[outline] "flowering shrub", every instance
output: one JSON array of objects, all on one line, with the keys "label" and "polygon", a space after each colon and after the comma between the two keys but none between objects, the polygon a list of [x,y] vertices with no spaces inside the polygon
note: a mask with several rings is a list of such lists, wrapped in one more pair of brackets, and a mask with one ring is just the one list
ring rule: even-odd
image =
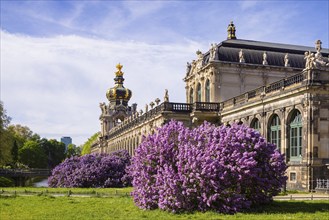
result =
[{"label": "flowering shrub", "polygon": [[55,167],[52,171],[52,175],[48,179],[48,183],[50,187],[120,187],[127,186],[131,184],[131,179],[127,175],[125,170],[128,165],[130,165],[130,156],[127,151],[123,150],[122,151],[118,151],[111,154],[90,154],[79,157],[75,156],[67,159],[62,163]]},{"label": "flowering shrub", "polygon": [[174,212],[201,210],[199,211],[213,210],[225,213],[233,213],[247,209],[253,205],[262,204],[271,201],[273,196],[277,194],[286,181],[284,174],[286,167],[283,156],[278,151],[274,145],[266,142],[264,138],[256,131],[243,125],[237,125],[216,127],[206,122],[202,125],[192,130],[185,127],[181,122],[172,121],[158,129],[157,133],[144,138],[141,145],[137,148],[131,164],[128,169],[131,176],[134,189],[132,193],[135,203],[142,209],[153,209],[158,208]]}]

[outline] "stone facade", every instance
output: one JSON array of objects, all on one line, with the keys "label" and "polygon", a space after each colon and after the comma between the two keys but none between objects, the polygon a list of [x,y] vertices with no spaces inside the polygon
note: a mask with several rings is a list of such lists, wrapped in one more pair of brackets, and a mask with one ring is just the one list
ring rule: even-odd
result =
[{"label": "stone facade", "polygon": [[[321,50],[321,41],[316,41],[315,51],[309,47],[240,40],[236,39],[234,23],[228,26],[228,39],[218,44],[212,44],[209,51],[204,54],[197,50],[197,58],[188,64],[184,80],[186,84],[186,103],[171,103],[167,90],[162,104],[158,99],[147,107],[144,112],[136,112],[136,105],[128,106],[128,102],[131,94],[122,92],[122,96],[111,96],[109,105],[101,104],[102,112],[100,119],[102,126],[101,133],[98,142],[93,145],[92,152],[110,152],[125,148],[132,155],[144,136],[157,131],[155,129],[172,119],[183,121],[186,126],[193,127],[206,120],[219,125],[223,124],[228,126],[233,123],[243,123],[258,130],[268,141],[276,144],[280,151],[286,155],[286,161],[289,167],[287,171],[287,189],[314,190],[316,178],[329,179],[329,128],[329,72],[328,49]],[[104,105],[110,110],[104,112]]]}]

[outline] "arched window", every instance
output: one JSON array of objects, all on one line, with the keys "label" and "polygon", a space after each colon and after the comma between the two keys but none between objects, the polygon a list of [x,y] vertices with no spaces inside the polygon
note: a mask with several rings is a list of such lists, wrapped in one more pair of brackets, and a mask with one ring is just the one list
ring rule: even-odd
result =
[{"label": "arched window", "polygon": [[191,104],[192,102],[193,104],[194,98],[193,100],[194,92],[192,87],[190,90],[189,99]]},{"label": "arched window", "polygon": [[277,147],[280,151],[281,145],[281,129],[280,118],[275,114],[272,118],[269,125],[270,125],[269,130],[269,142],[276,144]]},{"label": "arched window", "polygon": [[207,79],[205,87],[205,102],[210,102],[210,83],[209,79]]},{"label": "arched window", "polygon": [[201,85],[202,84],[198,83],[197,90],[197,102],[201,102]]},{"label": "arched window", "polygon": [[301,113],[297,110],[295,110],[292,114],[292,116],[289,123],[289,146],[290,150],[289,151],[291,160],[299,160],[301,159],[302,151],[302,118]]},{"label": "arched window", "polygon": [[260,120],[259,122],[258,118],[254,118],[251,123],[250,127],[258,131],[260,131],[261,127]]}]

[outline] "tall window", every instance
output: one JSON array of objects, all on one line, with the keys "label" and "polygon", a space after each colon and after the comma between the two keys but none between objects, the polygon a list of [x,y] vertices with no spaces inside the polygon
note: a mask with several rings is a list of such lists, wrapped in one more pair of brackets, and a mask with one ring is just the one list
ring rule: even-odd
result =
[{"label": "tall window", "polygon": [[291,160],[299,160],[301,159],[302,151],[302,118],[301,113],[297,110],[295,110],[292,114],[292,116],[289,125],[289,138],[290,156]]},{"label": "tall window", "polygon": [[209,79],[207,79],[205,87],[205,100],[206,102],[210,102],[210,83]]},{"label": "tall window", "polygon": [[280,118],[275,114],[272,118],[271,123],[270,121],[269,134],[269,141],[274,144],[276,144],[277,147],[280,151],[281,145],[281,129]]},{"label": "tall window", "polygon": [[256,118],[252,120],[250,127],[258,131],[260,131],[261,127],[260,121]]},{"label": "tall window", "polygon": [[201,102],[201,84],[199,83],[197,87],[197,102]]},{"label": "tall window", "polygon": [[191,104],[192,102],[193,104],[194,99],[193,101],[194,92],[192,87],[190,90],[189,99]]}]

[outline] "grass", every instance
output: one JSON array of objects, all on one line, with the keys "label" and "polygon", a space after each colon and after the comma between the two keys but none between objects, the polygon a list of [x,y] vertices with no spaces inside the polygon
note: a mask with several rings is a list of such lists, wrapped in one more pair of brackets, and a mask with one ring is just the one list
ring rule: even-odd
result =
[{"label": "grass", "polygon": [[12,193],[16,192],[18,194],[29,194],[51,193],[66,194],[70,191],[71,194],[94,194],[109,195],[113,195],[117,194],[121,195],[130,194],[133,188],[132,187],[122,188],[45,188],[39,187],[41,188],[29,187],[2,187],[4,188],[0,188],[0,193],[3,192],[8,192]]},{"label": "grass", "polygon": [[[165,219],[210,219],[214,220],[227,219],[240,219],[265,220],[269,219],[280,220],[292,220],[296,219],[311,220],[329,220],[329,201],[274,201],[272,204],[258,207],[246,213],[240,213],[233,215],[226,215],[213,212],[207,212],[203,213],[199,212],[191,213],[175,214],[159,210],[142,210],[134,205],[132,198],[126,196],[108,197],[104,198],[92,197],[56,197],[48,195],[43,195],[39,196],[0,196],[0,220],[28,220],[33,219],[48,220],[99,219],[116,219],[120,220],[139,219],[154,219],[158,220]],[[74,192],[91,192],[94,190],[106,193],[115,192],[116,189],[70,189]],[[49,191],[54,190],[60,190],[56,192],[67,192],[68,189],[48,189]],[[28,189],[36,191],[40,189],[32,188],[22,188],[23,191]],[[131,191],[131,188],[121,190]],[[20,188],[12,188],[18,190]]]}]

